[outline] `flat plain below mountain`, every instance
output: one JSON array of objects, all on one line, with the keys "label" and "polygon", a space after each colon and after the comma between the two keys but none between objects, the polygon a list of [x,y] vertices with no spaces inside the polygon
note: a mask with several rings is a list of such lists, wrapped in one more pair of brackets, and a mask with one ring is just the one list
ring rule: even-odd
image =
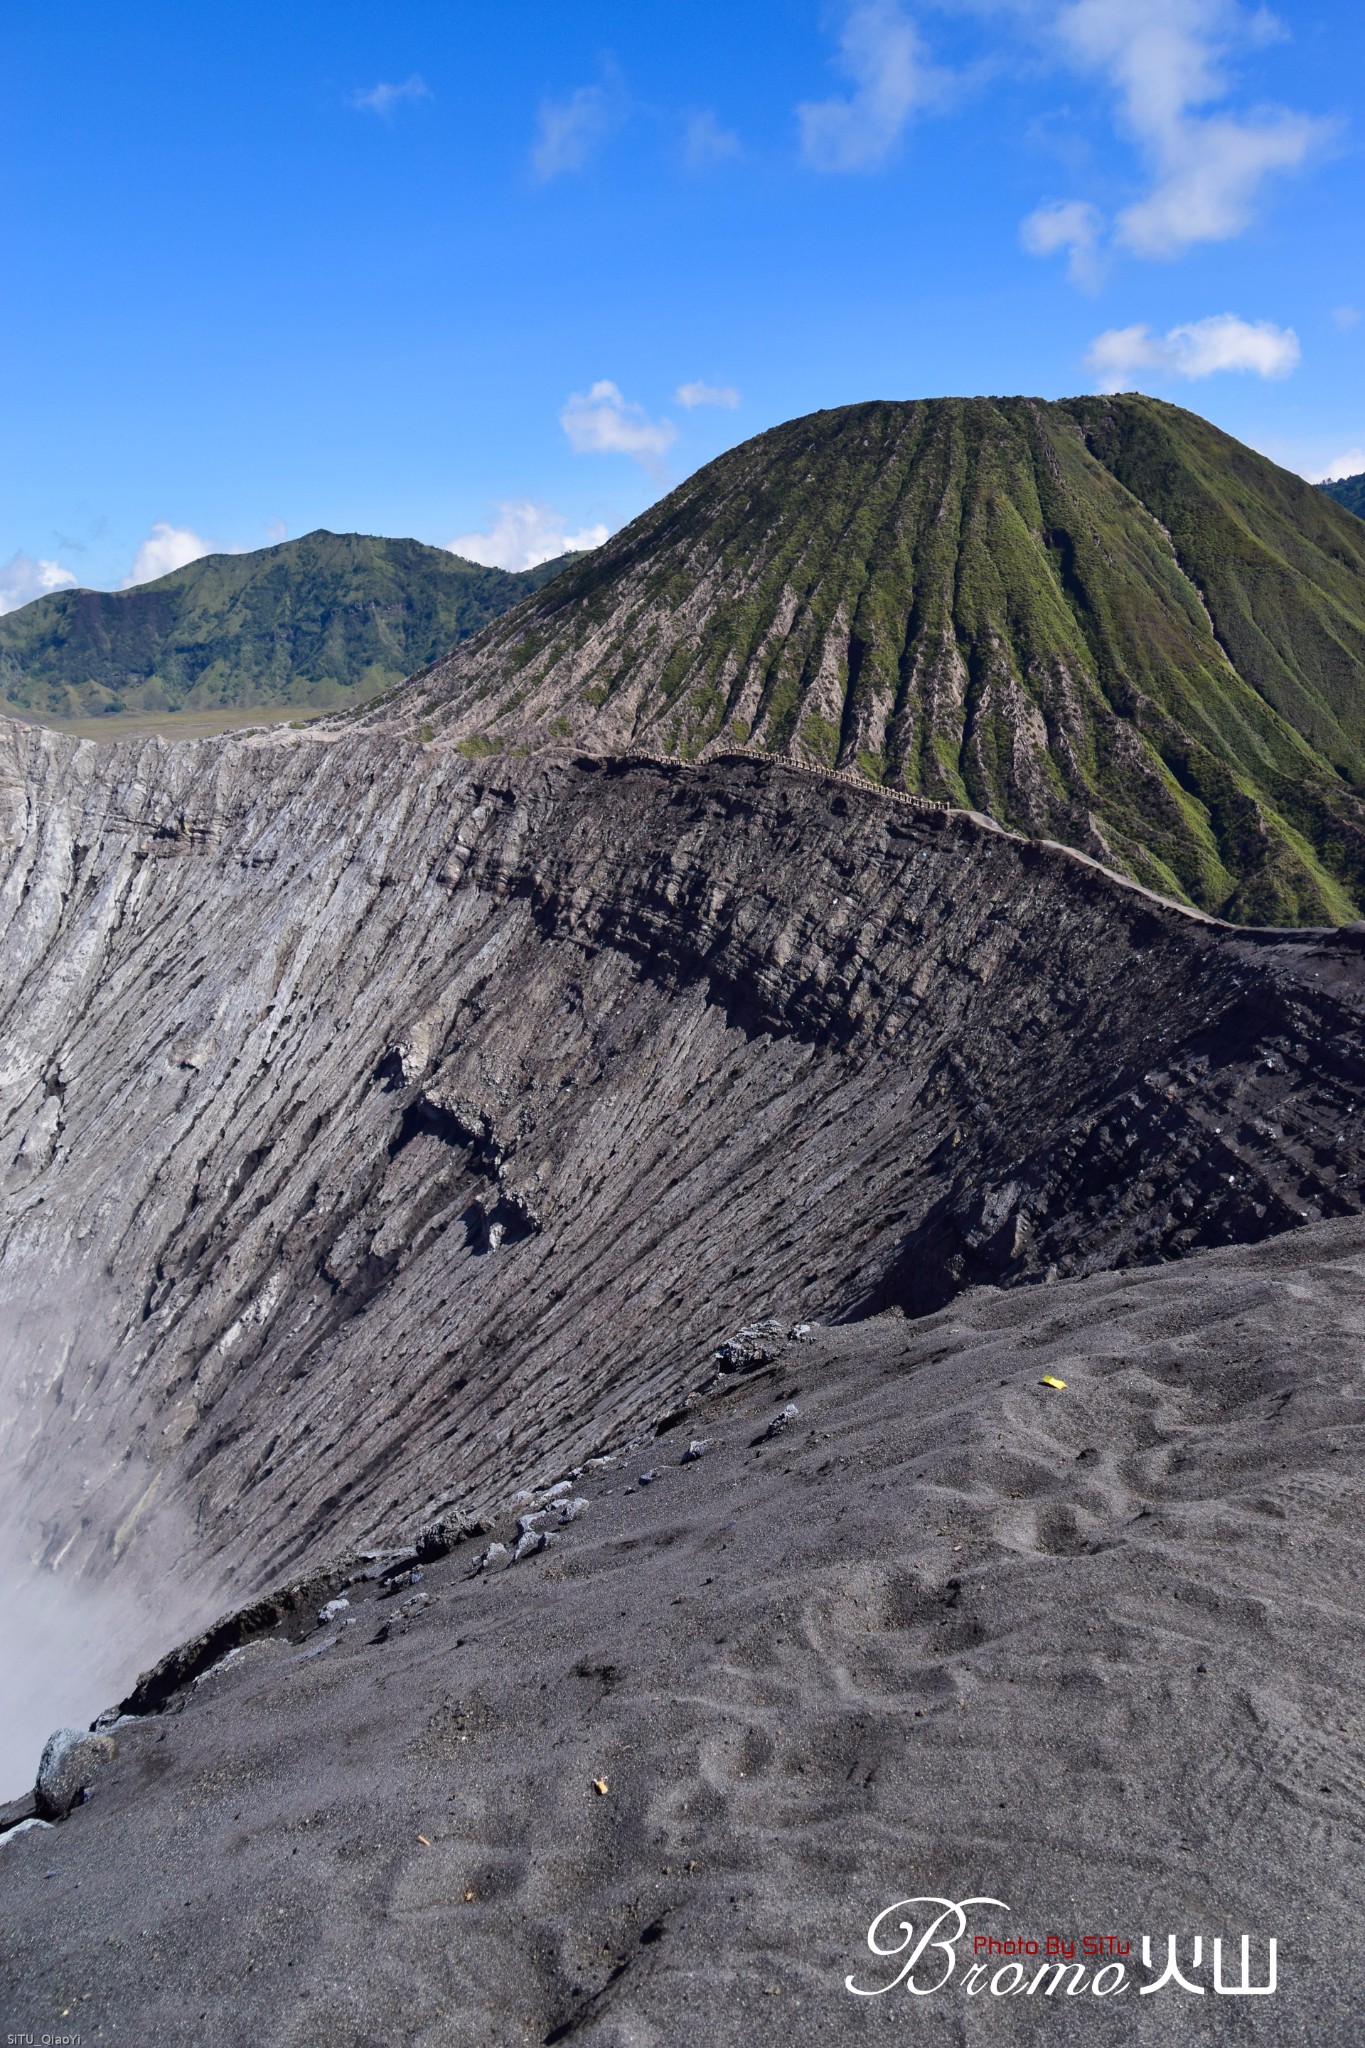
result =
[{"label": "flat plain below mountain", "polygon": [[[134,2043],[719,2044],[803,2040],[1351,2043],[1362,2011],[1360,1715],[1365,938],[1356,922],[1365,564],[1355,516],[1174,407],[1112,399],[860,406],[794,423],[719,459],[597,554],[355,718],[214,741],[93,746],[17,723],[0,726],[5,1533],[8,1574],[75,1619],[83,1652],[29,1672],[1,1875],[0,2014],[10,2029]],[[89,1794],[60,1819],[23,1792],[48,1732],[106,1709],[101,1741],[64,1752]],[[951,1978],[895,1982],[928,1911],[972,1898]]]}]

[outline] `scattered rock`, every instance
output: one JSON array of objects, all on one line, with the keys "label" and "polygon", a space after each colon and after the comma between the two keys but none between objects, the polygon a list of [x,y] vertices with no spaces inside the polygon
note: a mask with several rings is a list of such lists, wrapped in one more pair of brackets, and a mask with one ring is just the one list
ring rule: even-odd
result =
[{"label": "scattered rock", "polygon": [[813,1327],[810,1323],[802,1322],[794,1325],[788,1333],[788,1341],[801,1343],[814,1341],[814,1332]]},{"label": "scattered rock", "polygon": [[0,1803],[0,1838],[14,1830],[21,1824],[32,1820],[36,1813],[35,1795],[31,1790],[13,1800]]},{"label": "scattered rock", "polygon": [[416,1566],[390,1573],[380,1591],[378,1598],[383,1599],[392,1598],[409,1586],[414,1586],[422,1583],[424,1572]]},{"label": "scattered rock", "polygon": [[31,1830],[51,1828],[53,1823],[32,1816],[0,1831],[0,1844]]},{"label": "scattered rock", "polygon": [[795,1402],[789,1402],[777,1417],[751,1441],[751,1448],[775,1438],[787,1429],[800,1412]]},{"label": "scattered rock", "polygon": [[786,1340],[785,1326],[776,1319],[767,1319],[742,1329],[719,1346],[712,1355],[716,1363],[726,1370],[750,1369],[770,1362],[779,1356]]},{"label": "scattered rock", "polygon": [[637,1483],[642,1486],[647,1486],[653,1483],[657,1479],[658,1475],[656,1471],[652,1469],[637,1475]]},{"label": "scattered rock", "polygon": [[443,1515],[424,1526],[418,1535],[415,1548],[419,1563],[432,1563],[447,1555],[459,1543],[487,1533],[487,1523],[456,1511]]},{"label": "scattered rock", "polygon": [[696,1461],[706,1454],[710,1447],[709,1440],[703,1440],[693,1439],[680,1459],[680,1464],[687,1464]]},{"label": "scattered rock", "polygon": [[319,1610],[317,1618],[319,1625],[325,1626],[330,1624],[349,1609],[351,1604],[347,1597],[339,1597],[329,1601]]},{"label": "scattered rock", "polygon": [[529,1528],[520,1538],[512,1554],[512,1563],[518,1562],[549,1547],[555,1539],[547,1532]]},{"label": "scattered rock", "polygon": [[495,1541],[476,1559],[476,1569],[480,1571],[502,1566],[509,1562],[511,1554],[507,1546],[499,1541]]},{"label": "scattered rock", "polygon": [[557,1519],[563,1525],[575,1520],[588,1509],[590,1502],[586,1498],[578,1496],[562,1500],[556,1504]]},{"label": "scattered rock", "polygon": [[55,1731],[45,1745],[40,1762],[35,1790],[35,1806],[38,1817],[54,1821],[64,1819],[84,1795],[91,1782],[101,1769],[117,1755],[117,1744],[111,1736],[68,1728]]}]

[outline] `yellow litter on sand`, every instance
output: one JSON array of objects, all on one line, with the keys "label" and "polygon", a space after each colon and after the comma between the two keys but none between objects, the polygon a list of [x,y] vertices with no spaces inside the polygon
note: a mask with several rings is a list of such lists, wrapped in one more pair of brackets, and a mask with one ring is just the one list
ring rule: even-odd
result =
[{"label": "yellow litter on sand", "polygon": [[1051,1375],[1043,1375],[1040,1383],[1057,1390],[1065,1390],[1067,1383],[1063,1380]]},{"label": "yellow litter on sand", "polygon": [[604,1795],[608,1793],[609,1789],[608,1781],[603,1777],[598,1777],[593,1780],[594,1790],[600,1795]]}]

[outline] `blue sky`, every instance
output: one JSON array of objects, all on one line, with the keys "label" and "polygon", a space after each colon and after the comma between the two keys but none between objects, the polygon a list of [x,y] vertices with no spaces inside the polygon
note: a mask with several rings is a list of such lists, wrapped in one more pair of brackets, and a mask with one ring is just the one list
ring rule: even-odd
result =
[{"label": "blue sky", "polygon": [[1283,0],[1273,11],[1229,0],[692,1],[688,7],[445,4],[97,7],[12,5],[0,30],[0,152],[8,201],[4,275],[0,607],[70,581],[113,588],[215,547],[250,548],[318,526],[414,536],[515,565],[613,529],[722,448],[794,414],[868,397],[1142,387],[1187,404],[1304,474],[1365,462],[1365,213],[1362,172],[1365,11],[1356,0]]}]

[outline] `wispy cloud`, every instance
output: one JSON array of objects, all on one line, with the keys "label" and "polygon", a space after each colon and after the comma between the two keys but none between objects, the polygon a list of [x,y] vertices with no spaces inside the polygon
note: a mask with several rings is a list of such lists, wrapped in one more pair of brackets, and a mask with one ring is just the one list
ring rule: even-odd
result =
[{"label": "wispy cloud", "polygon": [[894,0],[861,0],[848,11],[840,41],[838,68],[855,85],[852,94],[797,105],[803,157],[815,169],[826,172],[874,171],[891,155],[912,115],[944,98],[952,75],[930,63],[918,32]]},{"label": "wispy cloud", "polygon": [[1314,482],[1331,481],[1365,474],[1365,446],[1355,446],[1345,450],[1312,476],[1309,480]]},{"label": "wispy cloud", "polygon": [[543,183],[562,175],[583,170],[589,159],[620,119],[614,96],[601,86],[580,87],[564,100],[544,100],[539,107],[536,138],[530,153],[533,175]]},{"label": "wispy cloud", "polygon": [[381,81],[372,87],[354,92],[349,99],[348,104],[352,109],[389,116],[400,104],[430,99],[434,96],[422,77],[415,73],[400,83]]},{"label": "wispy cloud", "polygon": [[1051,15],[1050,33],[1070,64],[1104,77],[1117,95],[1122,127],[1136,142],[1152,174],[1151,190],[1115,216],[1114,240],[1141,258],[1172,258],[1196,244],[1232,239],[1251,225],[1262,186],[1271,173],[1295,171],[1329,146],[1336,131],[1333,122],[1277,106],[1258,106],[1241,115],[1212,110],[1229,97],[1233,84],[1223,61],[1236,49],[1276,38],[1279,26],[1263,7],[1251,14],[1233,0],[1069,0]]},{"label": "wispy cloud", "polygon": [[1360,311],[1353,305],[1341,305],[1332,310],[1332,318],[1334,325],[1340,330],[1345,331],[1356,325],[1361,317]]},{"label": "wispy cloud", "polygon": [[739,135],[721,125],[714,111],[708,109],[695,112],[687,118],[683,139],[683,159],[689,170],[703,170],[727,161],[733,161],[742,156],[743,150]]},{"label": "wispy cloud", "polygon": [[131,571],[122,581],[121,588],[128,588],[158,579],[214,551],[211,543],[189,529],[181,529],[163,521],[156,522],[137,550]]},{"label": "wispy cloud", "polygon": [[56,560],[32,557],[20,551],[13,554],[7,563],[0,567],[0,614],[12,611],[43,595],[76,585],[77,577]]},{"label": "wispy cloud", "polygon": [[1097,288],[1102,278],[1102,265],[1098,250],[1104,224],[1099,209],[1088,201],[1051,201],[1039,207],[1022,222],[1020,230],[1020,240],[1028,253],[1044,256],[1065,250],[1068,256],[1068,272],[1073,282],[1088,290]]},{"label": "wispy cloud", "polygon": [[498,501],[491,524],[485,531],[459,535],[443,544],[448,551],[474,563],[512,570],[526,570],[570,551],[586,550],[601,546],[609,536],[609,528],[600,522],[570,532],[562,516],[543,503],[525,500]]},{"label": "wispy cloud", "polygon": [[1199,379],[1220,372],[1244,372],[1275,380],[1290,375],[1301,359],[1300,341],[1292,328],[1280,328],[1269,321],[1248,322],[1230,313],[1172,327],[1165,335],[1157,335],[1145,324],[1105,331],[1092,345],[1085,359],[1103,391],[1129,389],[1140,372],[1156,372],[1159,378]]},{"label": "wispy cloud", "polygon": [[741,401],[741,395],[737,388],[729,385],[712,385],[699,380],[680,385],[674,395],[676,401],[690,410],[699,407],[737,408]]},{"label": "wispy cloud", "polygon": [[661,473],[661,459],[676,439],[678,429],[667,419],[651,420],[640,404],[627,400],[613,380],[598,380],[586,394],[571,394],[560,414],[561,424],[575,453],[620,453],[634,458],[656,479]]}]

